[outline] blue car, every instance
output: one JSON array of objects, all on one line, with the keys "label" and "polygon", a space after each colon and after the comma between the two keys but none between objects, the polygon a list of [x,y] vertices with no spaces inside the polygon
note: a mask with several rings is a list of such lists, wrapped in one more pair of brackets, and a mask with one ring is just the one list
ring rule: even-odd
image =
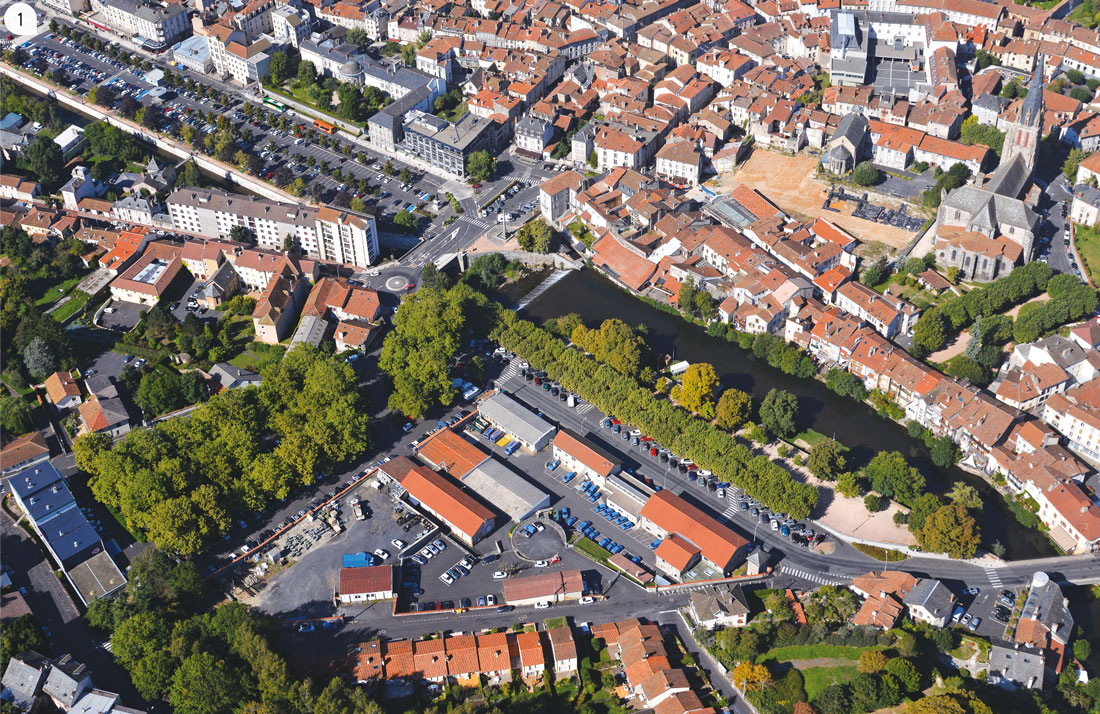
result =
[{"label": "blue car", "polygon": [[586,530],[591,526],[591,522],[587,520],[583,520],[576,526],[582,533]]},{"label": "blue car", "polygon": [[611,427],[611,423],[610,419],[605,418],[601,423],[601,428],[609,428]]},{"label": "blue car", "polygon": [[607,509],[606,505],[602,504],[597,507],[594,508],[594,512],[598,514],[602,513]]},{"label": "blue car", "polygon": [[529,524],[523,530],[529,535],[533,535],[538,531],[533,525]]},{"label": "blue car", "polygon": [[565,524],[570,527],[571,527],[577,522],[577,518],[575,517],[570,517],[566,519]]},{"label": "blue car", "polygon": [[597,541],[601,537],[601,533],[597,530],[593,529],[588,537],[593,541]]},{"label": "blue car", "polygon": [[519,448],[520,442],[516,441],[512,441],[504,450],[506,455],[509,456],[511,455]]},{"label": "blue car", "polygon": [[570,509],[567,507],[561,509],[560,513],[562,518],[568,518],[570,515]]},{"label": "blue car", "polygon": [[636,564],[640,564],[641,560],[640,556],[635,555],[630,558],[631,561]]},{"label": "blue car", "polygon": [[588,493],[593,484],[589,481],[584,481],[581,485],[581,489],[582,493]]},{"label": "blue car", "polygon": [[625,547],[619,544],[615,544],[611,551],[613,554],[617,554],[621,553],[624,548]]},{"label": "blue car", "polygon": [[600,547],[606,548],[611,541],[610,538],[604,537],[599,542]]},{"label": "blue car", "polygon": [[575,472],[568,472],[564,478],[563,476],[563,483],[567,484],[576,477]]},{"label": "blue car", "polygon": [[599,500],[599,494],[598,492],[593,494],[589,497],[589,502],[594,503]]},{"label": "blue car", "polygon": [[650,543],[648,547],[652,550],[656,550],[662,541],[659,539]]}]

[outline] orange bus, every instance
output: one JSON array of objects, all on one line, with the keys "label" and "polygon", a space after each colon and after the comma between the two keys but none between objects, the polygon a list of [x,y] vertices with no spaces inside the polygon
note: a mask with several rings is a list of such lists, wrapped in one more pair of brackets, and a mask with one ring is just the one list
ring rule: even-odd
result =
[{"label": "orange bus", "polygon": [[336,126],[318,119],[313,122],[313,127],[329,135],[334,134],[336,130]]}]

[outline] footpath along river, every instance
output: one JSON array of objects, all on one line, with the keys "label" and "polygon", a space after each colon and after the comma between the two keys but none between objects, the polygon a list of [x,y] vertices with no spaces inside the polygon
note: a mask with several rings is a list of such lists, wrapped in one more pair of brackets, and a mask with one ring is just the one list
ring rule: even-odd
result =
[{"label": "footpath along river", "polygon": [[521,311],[521,315],[540,324],[547,319],[573,312],[578,313],[587,325],[595,326],[606,319],[616,317],[633,326],[644,324],[648,329],[647,342],[657,355],[671,354],[677,360],[712,363],[724,388],[734,387],[749,393],[758,401],[772,388],[785,389],[798,397],[800,426],[812,428],[850,447],[849,461],[862,466],[879,451],[898,450],[923,472],[932,491],[943,493],[959,479],[977,488],[985,505],[978,517],[986,547],[996,540],[1006,547],[1006,558],[1019,559],[1058,554],[1044,534],[1023,528],[1004,504],[1002,497],[981,479],[956,468],[942,471],[933,465],[924,444],[908,436],[904,427],[878,416],[873,409],[834,394],[821,383],[787,375],[725,340],[710,337],[705,330],[638,300],[595,271],[588,269],[573,273],[556,283]]}]

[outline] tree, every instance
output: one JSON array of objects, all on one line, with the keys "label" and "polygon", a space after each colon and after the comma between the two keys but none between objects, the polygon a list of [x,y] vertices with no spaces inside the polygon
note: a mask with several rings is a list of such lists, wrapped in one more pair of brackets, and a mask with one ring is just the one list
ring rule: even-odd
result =
[{"label": "tree", "polygon": [[867,397],[867,390],[862,381],[855,375],[843,369],[833,368],[826,373],[825,383],[828,388],[838,394],[849,397],[857,401],[864,401]]},{"label": "tree", "polygon": [[1081,162],[1089,156],[1091,153],[1078,148],[1074,148],[1069,151],[1066,159],[1063,164],[1062,171],[1069,182],[1074,183],[1076,179],[1078,168]]},{"label": "tree", "polygon": [[47,192],[52,192],[59,187],[64,176],[63,171],[65,162],[64,157],[58,144],[51,140],[36,141],[20,153],[18,163],[25,171],[41,183]]},{"label": "tree", "polygon": [[647,345],[635,329],[618,319],[613,318],[604,321],[597,330],[591,330],[579,323],[573,330],[570,336],[572,342],[594,356],[596,360],[608,365],[621,374],[631,377],[637,377],[650,356]]},{"label": "tree", "polygon": [[252,243],[252,233],[246,226],[240,225],[234,225],[230,230],[229,236],[230,240],[243,243]]},{"label": "tree", "polygon": [[896,657],[887,661],[881,668],[885,673],[893,675],[898,681],[903,691],[907,693],[913,693],[919,691],[921,682],[920,674],[917,668],[910,660],[900,657]]},{"label": "tree", "polygon": [[860,186],[871,186],[877,184],[880,179],[880,172],[870,161],[864,161],[856,166],[852,175],[853,181]]},{"label": "tree", "polygon": [[850,472],[843,472],[838,476],[837,483],[837,491],[843,496],[850,498],[857,498],[862,491],[859,478],[857,474]]},{"label": "tree", "polygon": [[549,253],[553,236],[553,232],[549,225],[541,219],[536,219],[525,224],[518,232],[516,237],[521,248],[526,251],[538,253]]},{"label": "tree", "polygon": [[290,78],[290,60],[285,52],[280,51],[272,54],[270,60],[268,70],[269,68],[270,79],[273,84],[281,86]]},{"label": "tree", "polygon": [[969,145],[977,144],[987,146],[1000,156],[1002,150],[1005,134],[993,126],[982,124],[974,114],[964,121],[960,131],[960,139],[962,143]]},{"label": "tree", "polygon": [[875,513],[883,509],[882,499],[877,495],[873,494],[869,494],[864,497],[864,503],[866,510],[870,513]]},{"label": "tree", "polygon": [[438,269],[435,264],[429,261],[422,267],[420,284],[422,289],[429,289],[446,290],[450,288],[451,282],[449,276]]},{"label": "tree", "polygon": [[864,473],[870,481],[872,489],[888,498],[891,498],[909,506],[916,497],[923,493],[925,488],[925,478],[919,471],[908,463],[902,454],[896,451],[879,452],[864,469]]},{"label": "tree", "polygon": [[705,363],[695,363],[688,367],[683,376],[677,400],[681,406],[690,411],[699,413],[704,419],[713,419],[715,415],[714,400],[714,391],[718,385],[718,378],[712,365]]},{"label": "tree", "polygon": [[402,60],[407,66],[415,66],[417,49],[413,44],[407,44],[400,47],[400,53]]},{"label": "tree", "polygon": [[34,429],[33,415],[29,406],[25,400],[16,396],[6,396],[0,399],[0,427],[10,435],[17,436],[28,433]]},{"label": "tree", "polygon": [[968,710],[948,694],[939,694],[921,698],[908,705],[906,709],[906,714],[968,714]]},{"label": "tree", "polygon": [[774,590],[767,595],[764,603],[765,607],[772,617],[773,621],[780,622],[789,620],[793,618],[793,610],[783,591],[778,590]]},{"label": "tree", "polygon": [[944,435],[935,438],[931,451],[931,457],[934,464],[941,469],[946,469],[954,465],[961,457],[961,452],[956,446],[949,436]]},{"label": "tree", "polygon": [[487,151],[482,150],[471,153],[467,159],[466,172],[475,180],[484,182],[490,180],[494,175],[496,171],[496,159]]},{"label": "tree", "polygon": [[7,623],[0,634],[0,669],[6,670],[11,657],[30,650],[49,655],[51,648],[35,616],[27,613]]},{"label": "tree", "polygon": [[1079,70],[1075,69],[1071,69],[1066,72],[1066,78],[1075,85],[1080,85],[1084,84],[1085,80],[1084,74]]},{"label": "tree", "polygon": [[731,678],[734,685],[745,692],[761,691],[772,684],[772,677],[766,666],[754,664],[748,661],[741,661],[731,672]]},{"label": "tree", "polygon": [[41,337],[35,337],[23,351],[23,358],[24,364],[32,377],[41,380],[58,370],[58,361],[55,351],[46,340]]},{"label": "tree", "polygon": [[389,409],[414,419],[420,418],[435,404],[450,405],[454,398],[450,370],[455,355],[465,342],[467,329],[479,328],[489,307],[487,299],[462,282],[449,290],[423,288],[404,299],[400,311],[393,317],[393,328],[384,340],[379,366],[390,378],[393,384],[389,400]]},{"label": "tree", "polygon": [[1079,636],[1078,637],[1073,644],[1073,654],[1076,659],[1083,663],[1091,657],[1091,645],[1090,641]]},{"label": "tree", "polygon": [[980,543],[980,533],[977,523],[964,507],[956,504],[942,506],[928,517],[920,531],[916,533],[918,541],[925,550],[945,553],[955,559],[965,559],[973,557]]},{"label": "tree", "polygon": [[861,283],[868,286],[876,286],[882,284],[889,276],[889,270],[883,257],[873,263],[862,268],[859,278]]},{"label": "tree", "polygon": [[796,420],[798,413],[798,405],[796,397],[787,391],[772,388],[765,397],[760,407],[760,420],[765,429],[777,436],[784,438],[794,435],[797,430]]},{"label": "tree", "polygon": [[914,328],[914,342],[920,344],[929,352],[935,352],[943,346],[947,337],[947,323],[939,310],[933,309],[925,312],[918,320]]},{"label": "tree", "polygon": [[312,62],[308,61],[301,61],[298,67],[298,81],[300,86],[307,87],[311,86],[316,82],[317,76],[316,68]]},{"label": "tree", "polygon": [[823,480],[832,481],[836,480],[844,470],[846,466],[845,450],[842,445],[830,438],[816,443],[811,449],[807,463],[807,467],[815,477]]},{"label": "tree", "polygon": [[407,167],[403,167],[399,172],[399,179],[402,184],[408,184],[412,182],[412,173]]},{"label": "tree", "polygon": [[407,210],[401,209],[394,217],[393,221],[396,226],[408,233],[415,233],[418,228],[418,222],[415,216]]},{"label": "tree", "polygon": [[887,658],[880,650],[874,649],[869,649],[860,654],[857,668],[859,672],[867,674],[873,674],[878,672],[884,668],[887,663]]},{"label": "tree", "polygon": [[715,414],[716,422],[719,427],[728,431],[735,431],[747,420],[751,412],[752,403],[750,395],[740,390],[731,388],[722,392],[717,405]]},{"label": "tree", "polygon": [[956,481],[953,486],[952,490],[945,494],[948,500],[969,510],[979,510],[982,506],[982,499],[975,488],[961,481]]},{"label": "tree", "polygon": [[168,698],[174,710],[180,714],[217,714],[234,710],[244,693],[240,685],[238,673],[235,668],[207,652],[199,652],[184,659],[172,677]]}]

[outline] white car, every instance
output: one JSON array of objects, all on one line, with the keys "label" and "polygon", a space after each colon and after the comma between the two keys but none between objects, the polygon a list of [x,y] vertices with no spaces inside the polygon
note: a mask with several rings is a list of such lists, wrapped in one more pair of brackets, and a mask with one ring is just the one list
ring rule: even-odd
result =
[{"label": "white car", "polygon": [[454,580],[448,573],[444,573],[439,576],[439,578],[444,584],[449,585],[454,584]]},{"label": "white car", "polygon": [[540,601],[535,604],[534,607],[539,610],[548,609],[550,606],[550,602],[546,601]]},{"label": "white car", "polygon": [[487,606],[496,606],[496,597],[492,594],[486,595]]},{"label": "white car", "polygon": [[591,604],[594,602],[594,598],[590,596],[585,596],[579,599],[579,604]]},{"label": "white car", "polygon": [[399,539],[395,539],[391,540],[391,545],[392,545],[399,550],[403,549],[406,545],[406,543]]},{"label": "white car", "polygon": [[431,552],[427,547],[418,552],[423,557],[429,560],[434,557],[435,554]]},{"label": "white car", "polygon": [[375,555],[379,558],[384,561],[390,557],[389,553],[383,549],[379,548],[374,551],[374,555]]},{"label": "white car", "polygon": [[543,568],[548,567],[549,563],[545,560],[540,560],[535,562],[535,564],[534,564],[536,568]]},{"label": "white car", "polygon": [[506,572],[497,570],[493,574],[493,580],[500,580],[507,579],[508,575]]}]

